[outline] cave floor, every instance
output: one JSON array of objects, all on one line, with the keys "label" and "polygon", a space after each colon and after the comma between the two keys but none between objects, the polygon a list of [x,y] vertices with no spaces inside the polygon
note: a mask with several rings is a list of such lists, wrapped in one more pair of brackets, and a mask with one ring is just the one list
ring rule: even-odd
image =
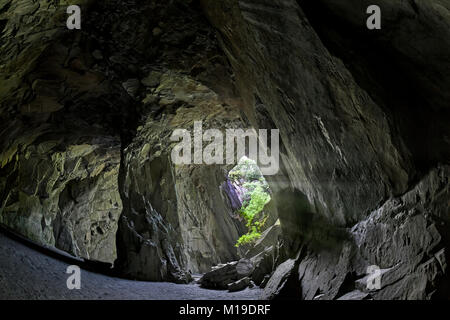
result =
[{"label": "cave floor", "polygon": [[81,290],[68,290],[66,283],[69,276],[66,272],[68,264],[32,249],[0,233],[0,299],[18,299],[37,300],[56,299],[97,300],[101,299],[112,300],[124,299],[129,300],[181,300],[188,299],[211,300],[257,299],[261,294],[261,289],[255,288],[233,293],[226,291],[209,290],[201,288],[196,284],[189,284],[185,285],[179,284],[135,281],[116,278],[83,270],[81,270]]}]

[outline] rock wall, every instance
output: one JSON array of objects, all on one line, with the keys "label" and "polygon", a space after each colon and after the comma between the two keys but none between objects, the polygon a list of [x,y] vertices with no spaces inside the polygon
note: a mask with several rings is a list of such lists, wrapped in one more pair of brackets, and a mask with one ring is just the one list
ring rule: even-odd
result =
[{"label": "rock wall", "polygon": [[[178,165],[172,162],[171,153],[177,142],[171,142],[170,137],[175,129],[187,129],[192,136],[195,121],[202,121],[204,130],[211,128],[239,127],[241,123],[236,111],[230,106],[224,105],[213,91],[189,77],[172,72],[161,74],[160,83],[144,98],[153,101],[150,107],[154,110],[143,125],[139,127],[137,135],[133,141],[124,151],[123,180],[123,198],[126,204],[121,225],[123,265],[125,272],[138,277],[155,278],[143,276],[140,272],[160,272],[161,267],[154,264],[154,256],[161,257],[161,266],[170,265],[169,270],[186,270],[194,272],[207,272],[212,265],[237,259],[240,253],[234,246],[237,240],[246,230],[243,223],[235,215],[227,196],[221,187],[232,165]],[[176,271],[172,277],[184,281],[186,276]],[[149,256],[147,250],[158,252]]]},{"label": "rock wall", "polygon": [[98,72],[87,67],[89,63],[79,48],[80,39],[72,38],[57,42],[65,19],[65,13],[58,3],[47,1],[2,1],[0,6],[3,24],[2,35],[2,68],[0,117],[3,124],[1,131],[1,156],[2,162],[0,171],[1,201],[0,222],[40,243],[52,245],[84,258],[112,263],[116,258],[115,232],[122,207],[117,180],[120,163],[120,133],[112,129],[115,110],[105,117],[100,116],[111,105],[102,105],[97,101],[107,98],[118,103],[127,101],[124,95],[114,98],[107,93],[111,85]]},{"label": "rock wall", "polygon": [[[297,298],[310,300],[347,299],[357,300],[368,299],[384,300],[397,299],[445,299],[449,296],[448,253],[449,239],[448,235],[449,211],[449,166],[443,166],[431,171],[427,176],[410,191],[403,195],[389,200],[348,231],[349,237],[340,241],[334,247],[321,245],[320,250],[311,246],[304,246],[297,258],[287,260],[277,268],[265,289],[262,299],[283,298]],[[374,266],[378,268],[379,282],[377,287],[374,275],[369,268]],[[313,244],[318,238],[308,240]]]},{"label": "rock wall", "polygon": [[[263,270],[272,270],[275,264],[280,265],[267,284],[264,298],[295,297],[306,299],[427,298],[448,297],[448,233],[449,95],[449,3],[445,0],[415,1],[376,1],[383,9],[383,27],[379,32],[365,29],[365,9],[370,1],[292,0],[155,1],[139,0],[83,1],[83,30],[69,32],[65,27],[66,1],[0,0],[0,122],[0,222],[41,243],[50,244],[86,259],[112,262],[127,277],[151,280],[189,281],[191,272],[206,272],[213,264],[236,260],[243,254],[233,244],[245,230],[223,188],[230,166],[179,166],[171,162],[170,154],[174,145],[169,138],[174,129],[192,129],[194,121],[203,120],[204,129],[248,127],[280,130],[281,169],[278,175],[268,178],[274,195],[269,210],[277,211],[281,223],[270,242],[273,250],[265,254],[256,277],[261,284],[266,282]],[[382,269],[382,288],[372,291],[364,289],[365,273],[370,264]]]},{"label": "rock wall", "polygon": [[233,243],[246,231],[243,224],[233,213],[226,195],[221,189],[230,166],[215,166],[204,170],[203,166],[176,166],[170,162],[171,145],[169,139],[173,129],[192,126],[193,121],[204,120],[205,127],[219,128],[242,126],[237,107],[239,100],[235,93],[226,59],[218,47],[214,31],[208,24],[196,4],[179,1],[160,2],[144,1],[80,1],[83,16],[82,31],[68,31],[65,26],[67,2],[62,1],[0,1],[0,17],[2,32],[0,93],[1,141],[0,198],[0,222],[41,244],[52,245],[83,258],[113,263],[126,276],[148,280],[189,281],[189,272],[205,272],[214,264],[237,259],[240,253]]},{"label": "rock wall", "polygon": [[77,256],[108,262],[113,262],[116,256],[115,233],[117,229],[117,222],[122,210],[122,202],[119,194],[117,177],[120,163],[120,143],[112,138],[93,132],[93,136],[73,134],[65,137],[57,132],[48,133],[36,131],[29,141],[23,141],[20,146],[14,145],[7,151],[13,158],[9,161],[3,163],[1,171],[2,204],[0,222],[19,232],[25,236],[40,243],[53,245]]},{"label": "rock wall", "polygon": [[[438,250],[448,247],[446,227],[436,234],[433,225],[448,226],[448,200],[437,195],[448,186],[448,170],[437,166],[449,163],[448,93],[448,46],[449,1],[405,2],[379,1],[383,14],[383,26],[381,31],[370,31],[365,27],[367,6],[378,1],[301,1],[201,0],[210,22],[218,29],[222,46],[234,70],[238,87],[244,101],[246,116],[256,128],[280,128],[282,168],[280,175],[269,180],[278,209],[288,262],[279,267],[290,271],[275,272],[264,298],[272,298],[276,296],[335,299],[350,291],[352,281],[361,274],[349,270],[368,267],[371,262],[387,269],[402,265],[392,281],[371,298],[428,298],[442,294],[439,288],[448,282],[446,265],[440,270],[433,259],[436,253],[448,260],[448,254]],[[360,248],[364,258],[354,258],[352,227],[382,211],[384,228],[377,223],[363,233],[369,247]],[[406,221],[399,223],[387,206],[418,189],[434,199],[425,205],[418,199],[402,206]],[[417,185],[428,184],[430,171],[441,178],[442,190],[430,195]],[[424,261],[434,272],[423,271]],[[366,296],[352,292],[350,298]],[[413,285],[413,277],[420,280],[420,285]],[[409,238],[403,247],[401,236]],[[281,282],[287,290],[278,290]],[[338,272],[329,272],[337,266]],[[383,244],[384,240],[393,245]]]}]

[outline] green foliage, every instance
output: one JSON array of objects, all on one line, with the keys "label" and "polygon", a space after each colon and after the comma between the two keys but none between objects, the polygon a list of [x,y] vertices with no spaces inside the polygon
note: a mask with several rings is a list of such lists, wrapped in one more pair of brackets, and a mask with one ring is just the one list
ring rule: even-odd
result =
[{"label": "green foliage", "polygon": [[251,193],[251,198],[247,206],[243,207],[240,212],[242,216],[246,219],[248,226],[252,224],[256,216],[262,211],[264,207],[270,200],[270,195],[266,192],[265,192],[261,186],[256,186]]},{"label": "green foliage", "polygon": [[247,221],[246,225],[249,231],[239,239],[236,245],[237,247],[241,245],[246,244],[252,243],[258,239],[261,235],[261,229],[264,225],[268,217],[263,211],[264,207],[269,202],[271,198],[268,192],[265,191],[261,185],[256,185],[251,193],[251,198],[248,204],[242,207],[239,212],[242,217]]},{"label": "green foliage", "polygon": [[257,181],[264,178],[259,168],[256,163],[252,160],[248,158],[244,157],[239,162],[234,169],[229,172],[229,178],[234,181],[241,179],[245,181]]},{"label": "green foliage", "polygon": [[252,232],[244,235],[239,238],[236,244],[236,247],[238,247],[242,245],[255,242],[256,240],[260,238],[261,234],[257,232]]},{"label": "green foliage", "polygon": [[242,206],[238,213],[245,219],[248,232],[237,241],[236,246],[253,243],[261,236],[261,231],[268,217],[263,211],[264,207],[270,200],[270,192],[269,187],[256,162],[244,156],[229,174],[229,179],[244,190]]}]

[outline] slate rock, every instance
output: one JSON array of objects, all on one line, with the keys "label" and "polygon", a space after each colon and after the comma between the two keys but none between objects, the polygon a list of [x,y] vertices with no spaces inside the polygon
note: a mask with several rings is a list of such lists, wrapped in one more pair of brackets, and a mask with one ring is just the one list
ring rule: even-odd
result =
[{"label": "slate rock", "polygon": [[230,292],[234,292],[243,290],[248,287],[249,287],[251,281],[250,278],[246,277],[243,278],[235,282],[228,284],[228,289]]}]

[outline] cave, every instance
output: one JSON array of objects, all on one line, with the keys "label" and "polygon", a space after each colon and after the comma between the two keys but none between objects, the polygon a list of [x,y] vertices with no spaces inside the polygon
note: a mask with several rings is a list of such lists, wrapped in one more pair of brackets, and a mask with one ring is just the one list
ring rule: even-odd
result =
[{"label": "cave", "polygon": [[[413,1],[363,0],[334,1],[330,0],[80,0],[81,28],[67,28],[66,1],[55,0],[0,0],[0,299],[111,299],[372,300],[429,300],[450,298],[449,256],[450,240],[450,125],[450,3],[446,0]],[[66,268],[75,265],[82,271],[81,290],[66,287]],[[381,9],[382,28],[367,29],[367,7],[375,4]]]}]

